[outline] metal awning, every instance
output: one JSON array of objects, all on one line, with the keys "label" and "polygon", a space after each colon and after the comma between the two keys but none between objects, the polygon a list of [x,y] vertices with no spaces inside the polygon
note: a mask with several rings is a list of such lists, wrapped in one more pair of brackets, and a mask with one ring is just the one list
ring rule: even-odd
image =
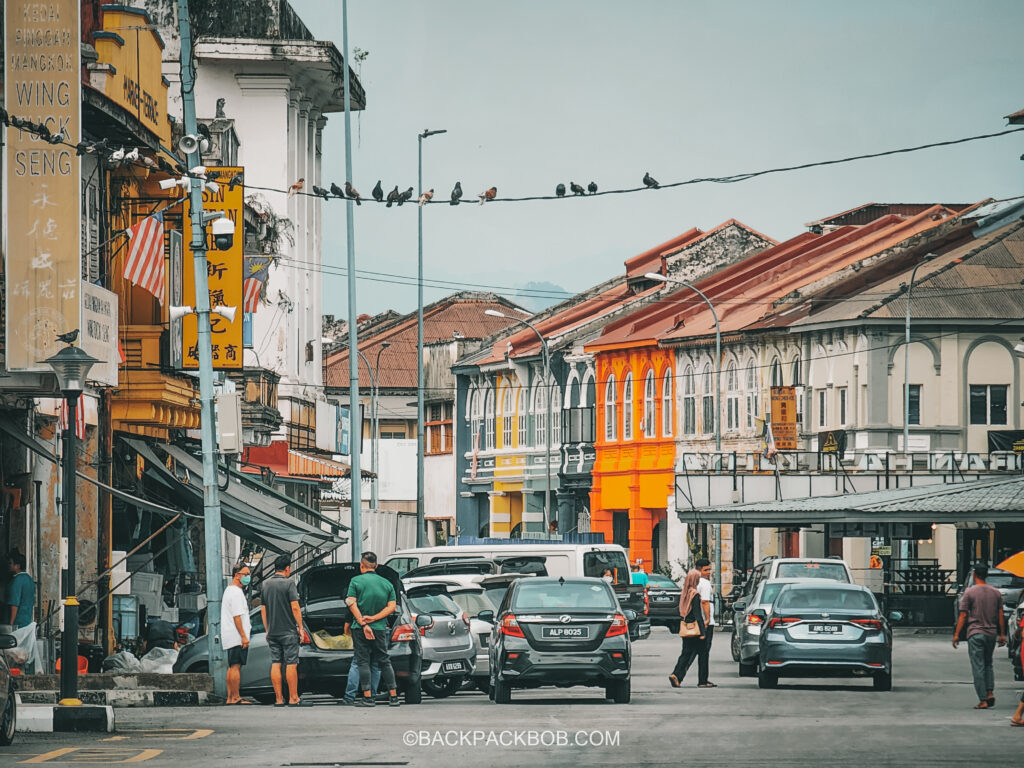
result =
[{"label": "metal awning", "polygon": [[[307,523],[289,514],[286,503],[246,487],[237,482],[229,482],[228,487],[220,491],[222,514],[222,527],[232,533],[278,552],[290,552],[302,545],[312,546],[324,552],[332,551],[346,542],[340,536]],[[176,495],[201,511],[203,506],[202,463],[176,446],[166,445],[153,446],[140,439],[122,438],[124,442],[147,461],[148,467]],[[181,467],[180,476],[170,469],[157,455],[157,448],[168,455]]]},{"label": "metal awning", "polygon": [[676,510],[679,518],[684,523],[744,523],[770,527],[781,525],[828,523],[866,523],[870,522],[927,523],[1024,522],[1024,476],[1014,476],[885,490],[752,503],[723,505]]}]

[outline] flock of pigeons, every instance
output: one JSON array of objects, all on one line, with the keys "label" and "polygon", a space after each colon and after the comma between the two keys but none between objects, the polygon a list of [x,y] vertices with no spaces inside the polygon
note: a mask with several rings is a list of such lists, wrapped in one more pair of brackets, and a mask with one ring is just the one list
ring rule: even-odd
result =
[{"label": "flock of pigeons", "polygon": [[[385,197],[382,181],[378,180],[371,192],[372,198],[377,202],[384,202],[389,208],[396,204],[400,206],[412,199],[415,190],[411,186],[401,193],[397,184]],[[311,186],[313,194],[326,200],[331,198],[350,199],[361,205],[363,198],[350,182],[346,181],[343,188],[332,182],[328,190],[315,185]],[[569,189],[573,195],[595,195],[598,191],[598,185],[593,180],[585,188],[574,182],[570,182]],[[450,206],[459,205],[463,196],[461,182],[456,182],[450,194]],[[492,187],[477,195],[480,204],[496,199],[498,187]],[[418,196],[418,205],[422,207],[433,200],[435,189],[429,189]],[[304,189],[304,178],[300,178],[296,183],[289,186],[288,194],[289,198]],[[643,178],[643,185],[648,188],[658,188],[660,183],[646,172]],[[565,197],[566,187],[562,182],[556,186],[555,193],[556,197]]]}]

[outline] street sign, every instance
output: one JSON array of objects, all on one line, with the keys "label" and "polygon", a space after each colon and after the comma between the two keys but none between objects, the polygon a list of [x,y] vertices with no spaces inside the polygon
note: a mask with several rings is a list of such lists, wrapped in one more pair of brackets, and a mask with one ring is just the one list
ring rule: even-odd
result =
[{"label": "street sign", "polygon": [[775,447],[778,451],[798,451],[796,392],[795,386],[773,386],[771,390],[771,406],[770,421]]}]

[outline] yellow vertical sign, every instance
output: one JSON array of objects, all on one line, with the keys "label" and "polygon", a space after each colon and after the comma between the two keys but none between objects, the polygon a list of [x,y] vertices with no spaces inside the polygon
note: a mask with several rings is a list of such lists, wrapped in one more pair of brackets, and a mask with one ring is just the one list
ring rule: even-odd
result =
[{"label": "yellow vertical sign", "polygon": [[[4,164],[6,213],[4,220],[6,295],[6,362],[8,370],[48,370],[41,361],[55,354],[62,345],[55,335],[81,328],[80,163],[73,146],[49,142],[28,131],[9,126],[6,130]],[[53,0],[44,3],[27,0],[4,0],[5,109],[12,115],[42,125],[72,145],[80,140],[80,0]]]},{"label": "yellow vertical sign", "polygon": [[[207,168],[210,179],[219,179],[217,192],[203,191],[204,212],[223,211],[225,216],[235,224],[235,234],[231,249],[217,250],[207,226],[207,273],[211,309],[220,306],[236,308],[235,321],[210,313],[213,366],[218,369],[239,369],[243,367],[242,326],[243,230],[242,225],[243,185],[229,189],[228,180],[244,171],[239,167]],[[184,303],[195,307],[195,291],[194,270],[191,250],[192,230],[190,210],[187,204],[184,225],[185,263],[183,271]],[[198,369],[198,350],[197,315],[191,314],[183,317],[183,368]]]},{"label": "yellow vertical sign", "polygon": [[795,387],[789,386],[772,386],[771,391],[771,427],[777,451],[798,451],[798,444],[796,396]]}]

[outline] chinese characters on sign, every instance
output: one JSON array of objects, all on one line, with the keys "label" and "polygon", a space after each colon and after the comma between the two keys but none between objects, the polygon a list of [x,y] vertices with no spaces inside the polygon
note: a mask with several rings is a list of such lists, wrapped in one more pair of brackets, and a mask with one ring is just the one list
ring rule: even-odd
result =
[{"label": "chinese characters on sign", "polygon": [[[41,361],[55,354],[62,345],[55,336],[81,327],[80,163],[72,146],[49,143],[34,134],[11,127],[6,130],[4,166],[6,178],[5,231],[7,318],[6,361],[9,370],[49,370]],[[80,0],[54,0],[44,3],[21,0],[5,0],[5,108],[13,115],[45,125],[53,135],[59,133],[71,144],[80,140]]]},{"label": "chinese characters on sign", "polygon": [[118,298],[117,294],[87,282],[82,282],[82,326],[80,340],[81,349],[101,361],[93,366],[89,375],[90,379],[115,388],[118,384],[118,365],[120,358],[118,350],[117,325],[118,315]]},{"label": "chinese characters on sign", "polygon": [[[210,180],[219,180],[217,192],[203,191],[205,212],[221,211],[236,225],[236,235],[229,250],[217,250],[207,227],[207,270],[211,309],[220,306],[235,307],[237,311],[233,322],[219,315],[210,314],[213,365],[215,369],[239,369],[243,367],[242,312],[243,239],[241,232],[243,189],[240,185],[230,190],[225,180],[244,171],[239,167],[218,167],[207,170]],[[198,369],[198,347],[197,316],[191,313],[182,319],[183,368]],[[187,205],[184,220],[184,238],[187,257],[183,272],[184,304],[195,307],[195,279],[190,247],[192,240],[191,214]]]},{"label": "chinese characters on sign", "polygon": [[775,446],[778,451],[798,451],[797,417],[796,396],[795,387],[789,386],[772,386],[771,391],[771,428],[774,438]]}]

